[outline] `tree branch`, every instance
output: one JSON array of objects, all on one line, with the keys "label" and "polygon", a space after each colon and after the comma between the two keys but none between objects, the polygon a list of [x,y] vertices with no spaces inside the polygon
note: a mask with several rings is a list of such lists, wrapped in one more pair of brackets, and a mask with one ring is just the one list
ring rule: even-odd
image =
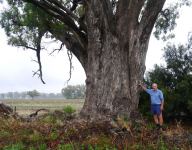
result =
[{"label": "tree branch", "polygon": [[64,12],[59,9],[52,4],[51,4],[45,0],[24,0],[22,1],[28,2],[34,4],[34,5],[39,7],[49,14],[50,15],[57,19],[58,19],[67,25],[69,28],[70,29],[76,34],[78,39],[83,46],[85,46],[87,42],[87,38],[85,33],[81,32],[75,23],[69,15],[68,15]]},{"label": "tree branch", "polygon": [[30,50],[36,51],[37,49],[30,46],[18,44],[14,46],[20,47],[23,47],[27,49],[32,49]]},{"label": "tree branch", "polygon": [[66,12],[69,16],[77,21],[79,21],[79,20],[78,16],[77,16],[68,9],[65,7],[60,3],[56,0],[48,0],[49,2],[54,4],[61,9]]},{"label": "tree branch", "polygon": [[115,21],[114,17],[115,17],[113,14],[113,8],[111,3],[110,0],[100,0],[100,1],[102,8],[103,11],[105,16],[107,25],[111,32],[114,33],[115,31]]},{"label": "tree branch", "polygon": [[58,53],[61,51],[64,45],[64,43],[61,43],[60,47],[58,49],[54,49],[49,55],[51,55],[56,51],[58,51]]},{"label": "tree branch", "polygon": [[67,50],[67,53],[70,65],[69,78],[67,81],[67,84],[70,80],[72,75],[72,68],[73,70],[72,62],[72,58],[73,56],[71,51]]},{"label": "tree branch", "polygon": [[87,66],[87,61],[88,57],[87,55],[87,51],[86,47],[83,47],[75,37],[73,34],[66,31],[59,32],[59,33],[56,31],[55,30],[52,26],[51,22],[47,23],[48,25],[48,29],[51,34],[58,40],[62,42],[66,47],[69,50],[73,53],[80,62],[84,69],[86,70]]},{"label": "tree branch", "polygon": [[41,53],[41,42],[42,38],[45,33],[46,32],[43,32],[39,31],[39,33],[37,43],[37,48],[36,53],[37,59],[39,66],[39,77],[41,80],[44,85],[45,83],[43,79],[42,67],[41,60],[40,51]]},{"label": "tree branch", "polygon": [[140,36],[141,41],[143,41],[147,40],[150,36],[152,30],[158,16],[158,15],[161,11],[163,7],[166,0],[148,0],[146,8],[143,13],[143,15],[140,22],[140,30],[142,30],[143,31],[141,37]]},{"label": "tree branch", "polygon": [[137,29],[138,25],[138,19],[142,9],[146,0],[120,0],[119,2],[118,0],[117,9],[116,17],[117,21],[117,31],[120,35],[122,30],[126,33],[124,34],[128,34],[132,32],[132,30]]},{"label": "tree branch", "polygon": [[118,0],[117,9],[117,15],[116,13],[117,18],[119,18],[123,16],[124,17],[130,18],[132,19],[131,21],[135,20],[135,22],[137,22],[139,15],[143,7],[146,0],[120,0],[119,2]]}]

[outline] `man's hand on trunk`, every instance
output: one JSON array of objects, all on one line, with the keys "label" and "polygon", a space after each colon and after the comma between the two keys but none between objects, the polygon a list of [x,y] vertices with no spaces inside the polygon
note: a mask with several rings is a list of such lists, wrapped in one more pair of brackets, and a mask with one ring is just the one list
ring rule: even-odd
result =
[{"label": "man's hand on trunk", "polygon": [[146,91],[147,90],[146,86],[142,83],[139,83],[138,86],[139,86],[144,90]]}]

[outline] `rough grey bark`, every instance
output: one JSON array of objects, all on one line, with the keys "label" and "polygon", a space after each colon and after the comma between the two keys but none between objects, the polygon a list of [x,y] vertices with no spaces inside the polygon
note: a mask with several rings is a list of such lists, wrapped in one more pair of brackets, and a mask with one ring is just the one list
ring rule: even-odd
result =
[{"label": "rough grey bark", "polygon": [[[87,77],[86,83],[87,87],[85,103],[83,108],[81,114],[92,117],[98,117],[118,115],[125,115],[128,117],[137,109],[139,100],[139,92],[138,83],[142,81],[145,69],[145,61],[148,44],[151,32],[159,11],[161,10],[165,1],[153,1],[146,7],[146,11],[150,10],[150,13],[145,11],[140,22],[138,22],[139,14],[144,3],[144,1],[120,1],[118,7],[116,17],[116,21],[110,16],[110,9],[107,9],[107,5],[103,8],[105,1],[96,1],[92,0],[88,5],[87,19],[88,33],[88,67],[86,71]],[[152,5],[158,2],[158,5]]]},{"label": "rough grey bark", "polygon": [[76,16],[66,10],[68,9],[54,3],[58,0],[23,0],[32,3],[40,7],[52,16],[65,23],[70,28],[70,32],[66,32],[64,31],[59,33],[50,27],[48,29],[56,38],[63,42],[70,51],[78,58],[84,69],[87,77],[86,82],[86,96],[85,103],[81,112],[82,116],[98,117],[116,115],[125,115],[130,118],[132,112],[134,112],[137,108],[139,100],[139,92],[138,83],[142,81],[145,68],[145,61],[150,35],[159,12],[162,10],[165,0],[118,0],[115,13],[112,7],[110,0],[85,0],[86,8],[85,17],[86,19],[83,24],[85,30],[81,31],[76,25],[75,21],[79,21]]}]

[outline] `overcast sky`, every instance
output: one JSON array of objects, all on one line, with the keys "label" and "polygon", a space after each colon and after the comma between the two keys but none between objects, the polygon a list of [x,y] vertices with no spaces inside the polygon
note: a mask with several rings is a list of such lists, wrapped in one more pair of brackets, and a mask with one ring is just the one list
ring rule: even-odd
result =
[{"label": "overcast sky", "polygon": [[[0,28],[0,93],[11,91],[26,91],[35,89],[41,92],[56,92],[54,93],[60,92],[63,87],[67,85],[66,82],[69,77],[69,63],[68,58],[66,54],[66,50],[61,51],[59,54],[55,53],[53,56],[49,56],[49,53],[52,49],[57,48],[55,44],[51,44],[47,45],[49,52],[45,51],[42,52],[42,61],[44,78],[46,85],[42,84],[38,77],[32,77],[33,74],[32,71],[36,71],[38,69],[38,65],[31,60],[36,58],[34,52],[29,50],[24,51],[22,48],[17,48],[7,45],[7,38],[5,34],[3,29]],[[192,31],[192,21],[190,20],[192,12],[192,8],[185,7],[182,11],[178,23],[176,30],[176,35],[175,42],[182,43],[186,42],[187,38],[188,32]],[[164,62],[162,56],[163,52],[162,49],[165,44],[161,41],[156,40],[152,35],[151,37],[149,47],[147,55],[146,64],[147,71],[153,68],[154,64],[160,64]],[[73,64],[74,68],[72,73],[72,77],[69,84],[85,84],[85,76],[84,71],[79,62],[73,56]],[[0,4],[0,11],[3,11],[3,6]]]}]

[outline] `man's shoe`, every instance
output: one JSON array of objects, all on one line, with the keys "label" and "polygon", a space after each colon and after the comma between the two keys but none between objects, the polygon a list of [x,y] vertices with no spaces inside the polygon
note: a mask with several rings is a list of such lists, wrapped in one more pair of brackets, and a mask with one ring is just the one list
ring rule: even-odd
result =
[{"label": "man's shoe", "polygon": [[159,130],[161,126],[159,125],[161,124],[156,124],[156,129]]}]

